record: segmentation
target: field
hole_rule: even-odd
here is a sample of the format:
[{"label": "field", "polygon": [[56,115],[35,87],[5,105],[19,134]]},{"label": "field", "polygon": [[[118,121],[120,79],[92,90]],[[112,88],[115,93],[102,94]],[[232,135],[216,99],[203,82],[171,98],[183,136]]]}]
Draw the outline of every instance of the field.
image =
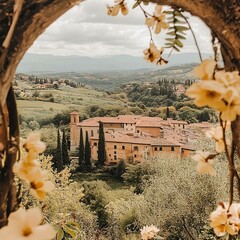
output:
[{"label": "field", "polygon": [[42,95],[51,93],[54,98],[54,102],[41,101],[31,100],[27,98],[23,100],[19,100],[17,101],[19,112],[22,115],[28,118],[41,119],[53,117],[54,115],[63,111],[73,111],[75,110],[81,113],[85,113],[87,107],[93,105],[97,105],[105,108],[109,108],[119,106],[123,106],[124,103],[115,99],[110,98],[106,93],[98,91],[93,89],[83,88],[70,88],[72,87],[62,87],[57,90],[53,89],[45,90],[37,90],[33,88],[27,88],[26,93],[27,96],[31,96],[36,90]]},{"label": "field", "polygon": [[89,181],[100,180],[106,182],[113,190],[116,189],[128,189],[132,186],[128,184],[130,183],[125,183],[118,179],[110,176],[109,174],[100,172],[98,173],[94,172],[88,173],[79,173],[81,172],[74,174],[72,177],[73,180],[79,183],[81,183],[84,181]]}]

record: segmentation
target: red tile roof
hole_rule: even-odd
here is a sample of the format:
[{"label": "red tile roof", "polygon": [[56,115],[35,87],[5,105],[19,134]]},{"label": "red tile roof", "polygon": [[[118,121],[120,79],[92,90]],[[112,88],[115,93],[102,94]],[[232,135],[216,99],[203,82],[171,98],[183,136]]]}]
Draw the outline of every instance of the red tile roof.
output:
[{"label": "red tile roof", "polygon": [[[105,134],[105,142],[127,143],[136,144],[146,145],[157,146],[180,146],[181,144],[175,142],[171,142],[162,138],[156,138],[148,136],[145,137],[141,136],[137,137],[135,136],[131,136],[124,134],[122,134],[118,132],[115,132],[111,134]],[[98,137],[93,137],[90,139],[94,140],[98,140]]]},{"label": "red tile roof", "polygon": [[70,115],[75,114],[80,114],[76,111],[74,111],[70,113]]}]

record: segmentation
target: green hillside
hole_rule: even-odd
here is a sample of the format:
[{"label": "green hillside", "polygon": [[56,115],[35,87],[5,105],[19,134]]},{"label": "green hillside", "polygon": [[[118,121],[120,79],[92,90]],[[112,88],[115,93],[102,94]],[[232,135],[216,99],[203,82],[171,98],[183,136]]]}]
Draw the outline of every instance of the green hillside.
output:
[{"label": "green hillside", "polygon": [[[108,94],[93,89],[81,87],[77,88],[73,88],[68,86],[64,86],[58,89],[38,89],[32,84],[26,83],[28,82],[17,81],[17,90],[18,94],[17,101],[19,112],[21,115],[27,118],[32,118],[38,120],[52,117],[58,113],[65,111],[72,111],[76,110],[83,114],[86,113],[86,107],[93,105],[98,105],[107,108],[113,108],[117,106],[124,106],[123,102],[116,99],[111,98]],[[32,97],[36,95],[38,97]],[[49,98],[47,96],[53,96]]]}]

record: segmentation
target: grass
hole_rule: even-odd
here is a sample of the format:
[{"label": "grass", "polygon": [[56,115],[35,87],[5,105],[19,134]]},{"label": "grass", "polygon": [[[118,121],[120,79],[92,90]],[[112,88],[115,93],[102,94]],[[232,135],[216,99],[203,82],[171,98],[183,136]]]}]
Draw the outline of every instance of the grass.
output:
[{"label": "grass", "polygon": [[31,117],[36,120],[53,117],[56,114],[60,112],[72,109],[73,110],[77,110],[81,111],[81,109],[77,107],[69,105],[70,106],[64,105],[66,104],[47,102],[39,101],[21,100],[17,100],[18,109],[20,114],[29,118],[30,117]]},{"label": "grass", "polygon": [[89,181],[100,180],[106,182],[113,190],[118,189],[126,189],[132,186],[122,181],[115,178],[106,173],[98,173],[92,172],[90,173],[77,173],[72,176],[72,179],[75,181],[80,183],[84,181]]},{"label": "grass", "polygon": [[30,99],[22,100],[17,100],[18,108],[20,114],[27,117],[31,117],[37,120],[39,119],[50,118],[59,113],[63,111],[73,111],[75,110],[85,114],[86,107],[93,105],[97,105],[105,108],[109,108],[121,106],[125,104],[118,100],[110,98],[107,93],[97,91],[97,90],[85,88],[77,88],[63,87],[58,90],[53,89],[45,90],[37,90],[30,87],[26,88],[26,93],[28,96],[32,96],[33,92],[38,91],[42,95],[46,93],[51,93],[54,98],[54,102],[37,101],[29,100]]}]

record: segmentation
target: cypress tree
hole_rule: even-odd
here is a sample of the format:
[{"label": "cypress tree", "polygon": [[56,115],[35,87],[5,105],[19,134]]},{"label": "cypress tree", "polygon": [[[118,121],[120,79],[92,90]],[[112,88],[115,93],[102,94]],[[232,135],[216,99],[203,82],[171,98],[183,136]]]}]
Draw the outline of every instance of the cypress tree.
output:
[{"label": "cypress tree", "polygon": [[166,119],[170,118],[170,111],[168,106],[166,109]]},{"label": "cypress tree", "polygon": [[85,151],[84,147],[83,134],[82,127],[80,130],[80,139],[79,146],[78,159],[79,169],[82,170],[84,169],[85,161]]},{"label": "cypress tree", "polygon": [[53,156],[53,164],[55,169],[59,172],[63,169],[62,153],[61,144],[60,130],[58,128],[57,139],[57,149],[56,147],[55,152]]},{"label": "cypress tree", "polygon": [[70,164],[70,160],[68,152],[67,142],[66,141],[65,130],[63,129],[62,144],[62,157],[63,165],[68,165]]},{"label": "cypress tree", "polygon": [[106,160],[106,156],[105,143],[105,138],[104,133],[103,124],[100,120],[99,125],[99,133],[98,150],[98,165],[103,166]]},{"label": "cypress tree", "polygon": [[91,168],[91,151],[88,135],[88,131],[86,131],[85,147],[85,165],[88,170],[89,168],[90,166]]}]

